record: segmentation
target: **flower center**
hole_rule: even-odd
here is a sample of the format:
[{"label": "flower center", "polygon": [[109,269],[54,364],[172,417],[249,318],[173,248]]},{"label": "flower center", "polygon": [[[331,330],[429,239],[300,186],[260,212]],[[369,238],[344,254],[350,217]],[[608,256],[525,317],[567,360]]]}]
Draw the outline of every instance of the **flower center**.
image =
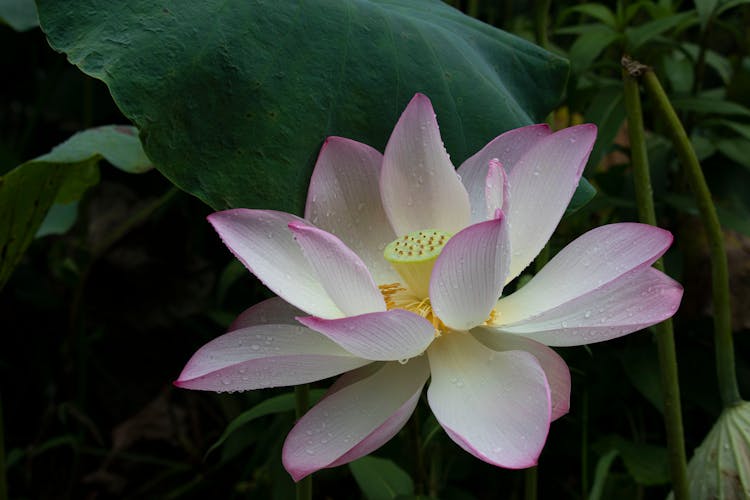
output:
[{"label": "flower center", "polygon": [[443,231],[428,229],[410,233],[390,243],[384,250],[384,257],[398,273],[407,285],[409,290],[417,297],[424,298],[429,297],[429,290],[430,276],[436,260],[445,245],[452,235]]}]

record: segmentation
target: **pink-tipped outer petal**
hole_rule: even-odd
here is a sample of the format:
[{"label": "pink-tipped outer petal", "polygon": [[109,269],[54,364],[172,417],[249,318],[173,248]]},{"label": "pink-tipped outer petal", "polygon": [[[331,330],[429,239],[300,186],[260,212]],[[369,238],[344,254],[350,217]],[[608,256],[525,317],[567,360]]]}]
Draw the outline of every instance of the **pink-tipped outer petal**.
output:
[{"label": "pink-tipped outer petal", "polygon": [[499,301],[497,307],[499,324],[506,324],[528,319],[590,292],[634,269],[648,267],[668,249],[673,239],[671,233],[653,226],[635,223],[620,223],[601,226],[589,231],[566,246],[538,273],[521,289]]},{"label": "pink-tipped outer petal", "polygon": [[182,388],[223,392],[296,385],[324,379],[366,365],[369,361],[353,356],[333,342],[316,332],[299,325],[257,325],[232,331],[211,341],[199,349],[189,360],[175,384]]},{"label": "pink-tipped outer petal", "polygon": [[497,327],[503,331],[524,336],[550,346],[568,346],[581,345],[605,341],[637,331],[662,321],[672,316],[679,307],[683,291],[682,287],[678,283],[659,271],[649,267],[631,271],[596,289],[550,310],[521,321]]},{"label": "pink-tipped outer petal", "polygon": [[506,334],[487,327],[479,327],[472,330],[471,334],[484,345],[495,351],[525,351],[534,355],[544,371],[550,388],[551,404],[551,417],[553,421],[568,413],[570,407],[571,377],[567,364],[555,351],[545,345],[525,337],[517,335]]},{"label": "pink-tipped outer petal", "polygon": [[365,359],[382,361],[403,360],[419,355],[427,348],[434,338],[434,327],[429,321],[413,313],[398,308],[389,311],[372,313],[333,320],[327,320],[315,317],[299,317],[299,322],[324,335],[354,355]]},{"label": "pink-tipped outer petal", "polygon": [[289,222],[305,222],[297,216],[281,212],[267,210],[233,209],[211,214],[208,219],[218,233],[225,244],[240,261],[270,289],[289,303],[313,315],[329,318],[342,317],[343,314],[326,292],[288,228]]},{"label": "pink-tipped outer petal", "polygon": [[510,250],[508,242],[508,230],[502,212],[498,211],[498,218],[469,226],[452,237],[445,246],[436,261],[430,280],[430,298],[433,310],[448,327],[458,330],[467,330],[486,321],[496,303],[504,285],[510,261]]},{"label": "pink-tipped outer petal", "polygon": [[508,169],[509,185],[511,203],[507,214],[509,227],[509,234],[513,255],[508,280],[518,276],[533,260],[549,239],[560,220],[574,193],[596,138],[596,129],[594,125],[587,124],[568,128],[542,138],[516,162],[512,169]]},{"label": "pink-tipped outer petal", "polygon": [[328,137],[323,145],[310,181],[305,212],[305,218],[321,229],[337,236],[363,260],[378,283],[389,283],[398,281],[398,276],[383,257],[384,247],[396,238],[383,208],[379,188],[382,154],[369,146],[352,140],[338,137]]},{"label": "pink-tipped outer petal", "polygon": [[508,178],[502,163],[496,159],[492,159],[489,164],[485,185],[486,210],[484,220],[492,219],[497,210],[501,210],[504,213],[508,211],[510,196]]},{"label": "pink-tipped outer petal", "polygon": [[319,469],[340,465],[356,459],[375,450],[393,437],[404,425],[413,411],[429,373],[427,362],[425,358],[414,358],[404,365],[394,362],[378,365],[371,365],[341,377],[319,403],[303,416],[288,435],[283,447],[282,458],[284,466],[296,482]]},{"label": "pink-tipped outer petal", "polygon": [[453,440],[465,450],[483,461],[506,468],[519,469],[535,465],[546,440],[551,419],[550,391],[545,374],[536,357],[525,351],[509,351],[497,352],[486,347],[469,334],[455,333],[441,336],[428,351],[432,379],[427,393],[430,406],[439,423]]},{"label": "pink-tipped outer petal", "polygon": [[290,222],[289,227],[306,258],[317,275],[318,280],[340,310],[347,316],[386,310],[385,302],[367,267],[357,255],[335,236],[325,231],[301,222]]},{"label": "pink-tipped outer petal", "polygon": [[250,307],[241,313],[231,324],[227,331],[231,331],[252,326],[267,324],[279,324],[298,325],[296,317],[304,315],[303,311],[289,304],[279,297],[272,297]]},{"label": "pink-tipped outer petal", "polygon": [[508,131],[495,138],[476,154],[464,161],[458,169],[461,179],[469,195],[471,206],[471,223],[481,222],[493,217],[494,211],[489,212],[485,210],[487,205],[486,196],[487,198],[486,180],[488,176],[488,167],[491,161],[495,160],[503,165],[506,171],[511,170],[518,160],[541,139],[552,133],[546,124],[522,127]]},{"label": "pink-tipped outer petal", "polygon": [[436,229],[453,233],[459,231],[469,223],[470,211],[468,196],[444,148],[431,102],[423,94],[416,94],[410,102],[398,121],[386,146],[380,180],[380,188],[384,209],[397,236],[424,229]]}]

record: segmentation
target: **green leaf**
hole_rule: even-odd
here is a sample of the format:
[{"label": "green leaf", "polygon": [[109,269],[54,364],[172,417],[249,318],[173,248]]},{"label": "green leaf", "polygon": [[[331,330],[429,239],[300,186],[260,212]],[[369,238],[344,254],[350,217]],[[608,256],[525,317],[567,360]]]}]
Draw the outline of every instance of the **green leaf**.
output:
[{"label": "green leaf", "polygon": [[77,161],[81,158],[97,154],[119,169],[129,173],[143,173],[151,170],[153,166],[143,150],[138,137],[138,132],[135,127],[119,125],[108,125],[85,130],[77,133],[63,143],[55,147],[51,152],[36,159],[36,161],[63,163],[72,163]]},{"label": "green leaf", "polygon": [[32,0],[0,0],[0,23],[6,24],[16,31],[20,32],[29,30],[38,26],[39,24],[35,2]]},{"label": "green leaf", "polygon": [[[221,446],[233,433],[246,424],[258,418],[269,415],[291,411],[295,409],[295,394],[292,392],[273,397],[263,401],[252,408],[242,413],[231,421],[217,441],[207,450],[206,456]],[[326,390],[318,389],[314,389],[310,391],[310,398],[311,404],[315,404],[324,394]]]},{"label": "green leaf", "polygon": [[147,154],[172,182],[218,209],[230,207],[261,207],[301,212],[310,174],[322,141],[329,135],[349,137],[382,150],[403,108],[417,91],[432,98],[445,144],[456,165],[505,130],[540,121],[558,102],[567,80],[566,61],[527,42],[467,16],[438,0],[418,0],[397,3],[385,0],[283,2],[243,1],[227,2],[135,0],[123,3],[105,0],[39,0],[40,22],[52,45],[87,74],[105,81],[121,111],[139,127]]},{"label": "green leaf", "polygon": [[[722,226],[728,229],[736,231],[746,236],[750,237],[750,219],[743,214],[739,214],[721,205],[716,205],[716,209],[719,220]],[[679,210],[692,215],[699,215],[698,209],[693,199],[690,196],[671,193],[664,196],[664,201],[669,205]]]},{"label": "green leaf", "polygon": [[589,500],[600,500],[602,496],[611,465],[618,454],[617,450],[610,450],[601,457],[598,461],[595,470],[593,482],[589,495]]},{"label": "green leaf", "polygon": [[602,4],[596,3],[588,3],[580,5],[574,6],[567,9],[562,13],[561,17],[565,18],[568,12],[579,12],[585,14],[602,22],[615,30],[617,26],[616,17],[610,8]]},{"label": "green leaf", "polygon": [[738,164],[750,169],[750,140],[739,137],[734,137],[732,138],[725,138],[717,139],[714,143],[718,151]]},{"label": "green leaf", "polygon": [[3,223],[0,227],[0,289],[4,285],[38,230],[54,202],[68,204],[78,200],[88,188],[98,182],[99,174],[97,164],[102,158],[106,158],[114,165],[130,171],[145,171],[149,164],[138,141],[134,127],[110,126],[78,133],[49,153],[20,165],[0,178],[0,219]]},{"label": "green leaf", "polygon": [[52,205],[45,218],[37,230],[34,238],[39,238],[44,236],[51,235],[63,234],[70,230],[76,221],[78,210],[78,202],[69,203],[56,203]]},{"label": "green leaf", "polygon": [[592,30],[582,34],[573,44],[570,49],[569,54],[573,71],[577,74],[582,73],[589,68],[597,57],[609,46],[620,38],[620,34],[605,26],[601,26],[600,29]]},{"label": "green leaf", "polygon": [[713,14],[720,0],[695,0],[695,4],[699,19],[700,19],[701,29],[704,30],[709,20]]},{"label": "green leaf", "polygon": [[597,139],[591,154],[588,165],[590,169],[599,164],[612,147],[616,136],[625,119],[625,113],[622,88],[618,81],[618,85],[600,85],[584,114],[587,120],[596,124],[598,128]]},{"label": "green leaf", "polygon": [[565,212],[565,216],[570,215],[574,213],[587,204],[596,196],[597,190],[591,185],[587,179],[581,177],[579,184]]},{"label": "green leaf", "polygon": [[732,115],[750,117],[750,109],[740,104],[730,101],[701,97],[686,97],[684,98],[676,98],[671,101],[673,105],[677,110],[694,112],[699,114]]},{"label": "green leaf", "polygon": [[695,14],[692,12],[683,12],[685,13],[675,14],[647,22],[637,27],[629,28],[625,31],[628,49],[632,51],[637,49],[656,37],[683,23],[689,21]]},{"label": "green leaf", "polygon": [[636,443],[619,436],[610,436],[602,441],[608,448],[617,450],[624,463],[629,475],[639,484],[646,486],[651,486],[669,483],[668,457],[666,448],[645,443]]},{"label": "green leaf", "polygon": [[356,481],[367,500],[391,500],[396,498],[400,495],[410,495],[414,493],[414,483],[408,474],[390,460],[370,456],[366,456],[348,464]]}]

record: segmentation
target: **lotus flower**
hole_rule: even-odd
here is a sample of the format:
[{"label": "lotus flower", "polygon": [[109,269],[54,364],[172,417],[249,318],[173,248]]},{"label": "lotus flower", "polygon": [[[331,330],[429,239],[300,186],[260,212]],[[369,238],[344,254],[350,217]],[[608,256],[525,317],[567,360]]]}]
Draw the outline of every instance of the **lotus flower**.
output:
[{"label": "lotus flower", "polygon": [[545,442],[551,422],[568,412],[571,380],[567,365],[550,347],[588,344],[618,337],[664,320],[676,311],[683,293],[679,284],[650,266],[671,245],[671,233],[654,227],[631,223],[613,224],[589,231],[562,250],[521,289],[501,299],[503,288],[529,265],[551,236],[576,188],[596,137],[594,125],[581,125],[553,133],[544,125],[527,126],[502,134],[461,165],[457,173],[444,148],[429,98],[417,93],[399,119],[382,155],[367,145],[335,136],[325,140],[311,178],[304,218],[269,210],[234,209],[211,214],[209,220],[233,254],[277,296],[242,312],[227,332],[199,349],[185,367],[175,385],[197,390],[236,391],[308,383],[341,374],[321,401],[297,422],[283,445],[283,464],[296,481],[321,468],[344,464],[372,452],[393,437],[408,420],[429,377],[427,400],[440,425],[460,447],[483,461],[508,469],[534,466]]}]

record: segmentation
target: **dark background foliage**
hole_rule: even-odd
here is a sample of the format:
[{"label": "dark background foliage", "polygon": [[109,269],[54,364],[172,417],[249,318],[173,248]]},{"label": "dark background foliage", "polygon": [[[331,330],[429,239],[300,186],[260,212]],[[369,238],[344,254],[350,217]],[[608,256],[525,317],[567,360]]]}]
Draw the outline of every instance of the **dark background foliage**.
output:
[{"label": "dark background foliage", "polygon": [[[271,294],[233,259],[204,220],[212,209],[196,198],[178,191],[157,170],[135,176],[101,162],[99,183],[84,194],[74,226],[67,233],[36,238],[0,293],[0,393],[10,498],[293,498],[293,484],[280,464],[280,446],[295,417],[283,405],[243,426],[213,451],[207,453],[234,417],[289,389],[220,395],[179,390],[170,385],[192,353],[205,342],[223,332],[234,315]],[[465,1],[453,4],[476,18],[529,39],[571,59],[572,71],[565,97],[552,117],[559,127],[583,120],[597,123],[601,133],[585,175],[599,191],[591,203],[564,220],[551,243],[552,254],[588,228],[605,223],[636,219],[618,58],[626,51],[655,67],[687,124],[720,210],[730,263],[738,373],[743,394],[750,394],[750,258],[750,57],[750,8],[742,2],[637,2],[596,6],[569,1],[548,5],[547,39],[534,32],[545,3]],[[601,498],[664,498],[668,481],[655,346],[648,331],[603,344],[560,350],[574,373],[571,413],[554,423],[538,467],[541,498],[587,498],[601,486]],[[87,76],[52,50],[38,27],[20,31],[0,25],[0,46],[6,47],[5,77],[0,80],[0,174],[48,151],[74,133],[100,124],[127,123],[104,84]],[[674,231],[677,241],[666,257],[667,270],[686,287],[683,304],[675,320],[688,454],[699,444],[720,411],[713,356],[708,255],[701,225],[670,146],[645,101],[649,146],[660,225]],[[405,431],[373,455],[393,460],[413,481],[412,493],[451,499],[522,498],[524,473],[493,468],[464,453],[441,432],[423,403]],[[315,498],[357,498],[374,494],[360,490],[361,477],[342,467],[315,474]],[[424,461],[415,460],[420,446]]]}]

